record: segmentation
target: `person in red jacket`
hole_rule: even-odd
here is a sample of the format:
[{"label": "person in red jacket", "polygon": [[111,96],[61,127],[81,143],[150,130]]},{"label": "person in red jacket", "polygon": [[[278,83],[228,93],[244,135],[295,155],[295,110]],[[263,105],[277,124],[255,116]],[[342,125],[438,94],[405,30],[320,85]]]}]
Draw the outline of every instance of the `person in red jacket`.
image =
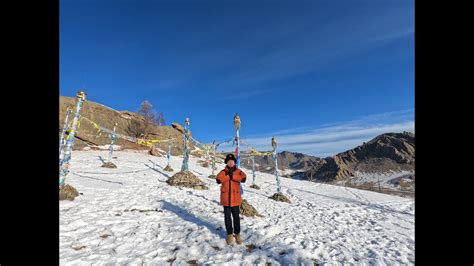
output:
[{"label": "person in red jacket", "polygon": [[[227,238],[226,241],[228,245],[231,245],[233,241],[234,236],[238,245],[243,244],[240,235],[240,207],[242,202],[241,198],[240,183],[244,183],[246,180],[246,174],[241,170],[236,167],[235,162],[236,160],[234,154],[228,154],[225,159],[226,167],[217,174],[216,178],[217,184],[221,184],[221,191],[220,202],[224,209],[224,217],[227,234]],[[231,214],[234,222],[232,224]]]}]

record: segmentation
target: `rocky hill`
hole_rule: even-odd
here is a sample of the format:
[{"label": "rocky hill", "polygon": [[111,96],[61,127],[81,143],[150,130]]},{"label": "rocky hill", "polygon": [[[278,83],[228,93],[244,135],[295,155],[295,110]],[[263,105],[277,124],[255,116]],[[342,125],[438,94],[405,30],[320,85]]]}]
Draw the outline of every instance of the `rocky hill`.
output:
[{"label": "rocky hill", "polygon": [[[137,113],[128,111],[118,111],[101,104],[86,100],[81,110],[81,115],[95,122],[101,126],[112,130],[115,122],[117,123],[116,133],[131,136],[129,127],[133,121],[144,120]],[[99,146],[111,144],[109,134],[104,132],[100,133],[93,124],[82,118],[75,136],[75,140],[74,149],[82,149],[86,147],[94,148]],[[172,123],[174,126],[155,126],[152,128],[148,139],[156,139],[177,138],[173,143],[172,154],[177,155],[182,154],[182,135],[178,128],[183,127],[178,123]],[[70,106],[74,113],[76,104],[76,99],[72,97],[67,97],[61,96],[59,100],[60,101],[59,132],[60,135],[64,122],[67,107]],[[122,139],[118,139],[115,143],[125,149],[149,149],[151,148]],[[167,152],[168,146],[164,143],[157,143],[156,147]],[[69,121],[72,121],[73,113],[69,117]],[[190,148],[194,148],[192,144]]]}]

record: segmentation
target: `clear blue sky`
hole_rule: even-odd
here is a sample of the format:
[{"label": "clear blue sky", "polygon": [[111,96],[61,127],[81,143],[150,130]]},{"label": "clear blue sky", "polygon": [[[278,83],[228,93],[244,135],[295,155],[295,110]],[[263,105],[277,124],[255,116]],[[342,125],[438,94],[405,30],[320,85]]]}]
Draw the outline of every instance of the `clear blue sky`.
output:
[{"label": "clear blue sky", "polygon": [[157,112],[163,112],[168,123],[184,121],[185,117],[190,117],[192,134],[203,142],[228,139],[234,134],[232,119],[235,112],[240,114],[242,121],[241,137],[260,149],[271,149],[270,140],[274,134],[280,142],[280,150],[297,151],[319,156],[328,156],[356,146],[386,131],[414,131],[414,2],[402,0],[380,0],[248,1],[152,1],[60,0],[60,95],[72,97],[79,88],[84,87],[89,100],[101,103],[117,110],[136,111],[142,100],[150,100]]}]

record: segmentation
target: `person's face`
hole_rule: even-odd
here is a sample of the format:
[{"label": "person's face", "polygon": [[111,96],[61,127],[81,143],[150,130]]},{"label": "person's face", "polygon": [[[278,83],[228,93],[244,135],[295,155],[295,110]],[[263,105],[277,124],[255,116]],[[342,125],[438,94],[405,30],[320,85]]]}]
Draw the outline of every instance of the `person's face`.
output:
[{"label": "person's face", "polygon": [[235,164],[234,160],[228,160],[227,165],[228,166],[232,168],[232,166],[233,168]]}]

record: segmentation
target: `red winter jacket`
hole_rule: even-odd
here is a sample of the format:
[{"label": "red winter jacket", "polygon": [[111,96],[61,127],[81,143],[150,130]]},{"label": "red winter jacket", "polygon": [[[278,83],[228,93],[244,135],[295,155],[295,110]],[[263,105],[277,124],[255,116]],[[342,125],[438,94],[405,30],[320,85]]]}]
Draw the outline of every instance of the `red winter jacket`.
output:
[{"label": "red winter jacket", "polygon": [[230,169],[226,166],[224,170],[220,171],[216,177],[217,184],[221,184],[221,194],[220,201],[221,205],[233,207],[234,206],[240,206],[242,201],[241,199],[240,182],[244,183],[246,180],[246,175],[243,171],[239,169],[234,166],[232,170],[233,174],[231,180],[230,173]]}]

